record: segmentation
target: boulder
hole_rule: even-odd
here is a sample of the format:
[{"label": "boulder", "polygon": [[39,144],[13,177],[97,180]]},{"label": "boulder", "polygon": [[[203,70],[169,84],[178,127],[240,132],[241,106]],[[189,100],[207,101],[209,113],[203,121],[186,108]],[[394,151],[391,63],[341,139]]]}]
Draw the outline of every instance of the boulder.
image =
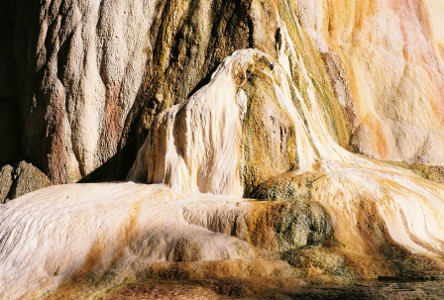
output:
[{"label": "boulder", "polygon": [[31,164],[24,161],[22,161],[14,167],[7,165],[0,170],[0,203],[5,203],[13,199],[42,188],[52,185],[51,182],[45,174],[36,167]]},{"label": "boulder", "polygon": [[12,176],[13,182],[10,193],[11,200],[19,197],[23,195],[34,191],[51,185],[52,183],[44,173],[37,168],[31,164],[24,161],[21,161],[15,168]]}]

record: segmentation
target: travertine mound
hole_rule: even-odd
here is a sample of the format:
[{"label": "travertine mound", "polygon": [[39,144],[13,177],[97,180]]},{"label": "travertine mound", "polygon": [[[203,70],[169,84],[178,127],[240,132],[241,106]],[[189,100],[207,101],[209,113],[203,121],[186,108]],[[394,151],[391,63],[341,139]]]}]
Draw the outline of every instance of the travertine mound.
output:
[{"label": "travertine mound", "polygon": [[[246,199],[206,194],[179,194],[164,186],[127,183],[110,183],[106,184],[75,184],[54,186],[34,192],[0,206],[0,218],[2,222],[0,228],[0,295],[5,299],[31,298],[53,290],[61,286],[66,297],[77,297],[69,294],[70,289],[89,282],[90,288],[96,285],[108,287],[127,277],[151,269],[155,273],[155,262],[209,262],[209,266],[200,272],[218,272],[227,276],[248,276],[248,272],[257,276],[266,276],[267,265],[284,276],[291,276],[291,268],[281,261],[269,262],[266,258],[278,252],[309,245],[319,245],[333,235],[330,219],[322,208],[314,203],[307,203],[305,210],[300,210],[297,203],[283,202],[259,202]],[[301,217],[299,222],[292,222],[297,215]],[[257,270],[251,270],[255,263]]]},{"label": "travertine mound", "polygon": [[[335,237],[344,245],[343,250],[348,252],[357,265],[365,265],[369,273],[382,267],[379,262],[389,252],[386,247],[403,247],[407,252],[435,257],[442,265],[444,234],[443,220],[444,196],[443,186],[423,179],[408,170],[388,165],[359,156],[340,147],[329,129],[329,114],[322,106],[323,100],[316,97],[315,86],[310,80],[301,56],[292,43],[285,27],[280,30],[280,53],[278,62],[260,51],[250,49],[238,51],[226,59],[214,74],[211,81],[188,100],[167,110],[157,117],[144,145],[141,149],[128,178],[135,180],[144,180],[148,183],[165,183],[177,192],[209,193],[241,197],[250,191],[255,195],[273,199],[273,190],[277,189],[275,197],[314,200],[324,205],[333,218],[335,226]],[[251,90],[259,90],[254,86],[268,81],[268,93],[264,104]],[[267,116],[260,118],[262,127],[249,127],[252,114]],[[309,181],[299,188],[296,183],[305,177]],[[289,168],[281,164],[295,157]],[[295,188],[300,194],[288,191]]]},{"label": "travertine mound", "polygon": [[0,197],[24,196],[0,206],[0,296],[8,299],[37,296],[60,289],[69,298],[72,286],[107,287],[140,272],[194,271],[202,276],[212,272],[226,276],[260,276],[261,265],[266,276],[311,276],[330,275],[351,278],[370,278],[444,269],[444,186],[421,177],[441,182],[444,160],[443,99],[444,62],[443,5],[437,0],[422,1],[252,0],[171,1],[75,0],[48,1],[34,4],[11,0],[0,3],[0,36],[5,42],[0,44],[0,129],[0,164],[13,163],[26,156],[55,183],[122,178],[130,170],[127,179],[141,183],[75,184],[57,186],[22,195],[51,182],[33,165],[22,163],[13,171],[8,165],[0,172]]},{"label": "travertine mound", "polygon": [[[278,277],[331,275],[349,278],[374,278],[380,275],[402,275],[406,272],[422,272],[444,267],[444,227],[444,187],[424,179],[405,169],[384,164],[352,153],[340,147],[331,130],[329,116],[322,107],[323,99],[317,98],[304,63],[291,41],[285,27],[281,27],[279,61],[256,49],[241,50],[226,58],[208,83],[182,104],[175,105],[157,117],[145,143],[128,177],[159,184],[141,184],[127,183],[59,185],[28,194],[0,207],[0,275],[0,290],[6,299],[37,296],[47,292],[69,296],[83,285],[106,288],[140,272],[155,272],[157,263],[166,261],[179,273],[183,265],[175,267],[174,262],[196,263],[211,262],[205,267],[223,271],[224,276],[263,276],[259,273],[245,273],[241,270],[264,266]],[[275,158],[297,157],[291,170],[276,164],[280,169],[269,170],[259,163],[271,161]],[[260,193],[276,201],[253,201],[241,197],[250,190],[256,191],[277,189],[279,193]],[[249,116],[270,114],[261,127],[249,127]],[[267,98],[256,96],[257,86],[266,81],[272,89]],[[293,134],[293,147],[285,148],[280,145],[288,145],[284,129]],[[303,181],[306,194],[292,192]],[[283,152],[267,152],[269,144]],[[168,272],[168,266],[159,268],[158,272]]]}]

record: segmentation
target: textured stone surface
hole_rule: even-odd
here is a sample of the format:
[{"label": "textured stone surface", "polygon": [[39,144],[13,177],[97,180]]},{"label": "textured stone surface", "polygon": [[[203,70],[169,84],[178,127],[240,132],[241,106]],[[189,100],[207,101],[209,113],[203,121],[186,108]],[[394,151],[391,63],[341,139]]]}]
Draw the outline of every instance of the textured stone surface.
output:
[{"label": "textured stone surface", "polygon": [[124,1],[71,1],[51,1],[30,5],[24,2],[10,1],[10,13],[15,26],[14,53],[18,72],[17,89],[22,119],[22,151],[57,183],[77,180],[105,162],[115,154],[124,123],[138,92],[143,76],[150,47],[147,37],[148,29],[153,21],[154,3],[149,1],[128,2]]},{"label": "textured stone surface", "polygon": [[[303,211],[295,203],[275,202],[259,202],[246,199],[206,194],[179,194],[164,186],[128,183],[76,184],[54,186],[31,193],[0,206],[0,248],[0,291],[5,299],[37,296],[65,284],[67,298],[77,296],[70,294],[70,287],[90,282],[91,286],[100,285],[108,286],[128,276],[134,276],[135,272],[148,272],[156,261],[172,263],[176,262],[203,263],[201,267],[191,273],[207,274],[226,276],[271,275],[279,273],[290,277],[292,270],[288,265],[280,261],[271,262],[265,258],[274,253],[309,244],[319,244],[331,235],[332,228],[325,216],[325,211],[316,204],[307,204]],[[300,222],[293,223],[292,218],[301,216]],[[314,216],[308,218],[310,211]]]},{"label": "textured stone surface", "polygon": [[0,203],[4,203],[8,201],[19,197],[23,195],[48,186],[52,184],[46,175],[33,165],[24,161],[22,161],[14,167],[7,165],[0,170]]},{"label": "textured stone surface", "polygon": [[444,88],[444,42],[443,21],[444,5],[442,1],[429,0],[425,1],[401,1],[393,0],[377,1],[369,0],[352,2],[332,0],[297,0],[295,12],[302,25],[322,54],[328,66],[338,100],[347,111],[348,123],[352,136],[352,144],[356,150],[376,158],[438,164],[444,164],[444,155],[441,150],[444,145],[443,114]]},{"label": "textured stone surface", "polygon": [[10,196],[11,200],[19,197],[26,194],[45,187],[51,185],[51,183],[47,176],[43,173],[37,168],[31,164],[24,161],[22,161],[14,168],[14,172],[12,174],[13,183],[11,187]]},{"label": "textured stone surface", "polygon": [[[136,132],[132,135],[136,145],[133,151],[138,149],[138,141],[143,137],[145,128],[150,125],[150,117],[162,109],[185,98],[217,65],[226,56],[236,49],[248,47],[248,23],[246,11],[249,2],[221,1],[74,1],[48,1],[42,4],[29,5],[24,2],[8,1],[2,6],[9,9],[9,34],[13,31],[13,54],[18,74],[16,96],[20,104],[23,152],[55,182],[68,182],[80,179],[113,158],[125,144],[133,124]],[[2,44],[3,51],[8,53],[10,44]],[[110,167],[110,173],[102,177],[116,177]],[[123,164],[130,164],[132,160],[125,157]],[[139,119],[139,112],[144,116]]]},{"label": "textured stone surface", "polygon": [[289,172],[284,174],[281,174],[257,186],[250,195],[253,198],[267,200],[311,200],[311,193],[313,182],[325,175],[321,172],[309,172],[301,174],[296,174]]}]

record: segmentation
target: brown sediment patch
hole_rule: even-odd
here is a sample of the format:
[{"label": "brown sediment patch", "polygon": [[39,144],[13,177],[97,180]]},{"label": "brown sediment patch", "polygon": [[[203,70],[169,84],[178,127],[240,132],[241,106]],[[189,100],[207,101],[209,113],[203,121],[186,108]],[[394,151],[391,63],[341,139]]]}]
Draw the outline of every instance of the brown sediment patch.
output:
[{"label": "brown sediment patch", "polygon": [[133,283],[107,291],[102,295],[95,297],[98,300],[119,300],[128,299],[132,300],[145,299],[167,300],[172,299],[209,299],[213,300],[231,299],[231,297],[219,295],[210,287],[205,287],[195,282],[185,281],[175,281],[150,279],[151,280],[145,280],[141,282]]},{"label": "brown sediment patch", "polygon": [[[218,295],[236,297],[254,294],[266,290],[272,290],[287,287],[298,287],[304,285],[306,281],[295,278],[294,269],[286,263],[278,260],[258,259],[260,260],[232,260],[197,262],[155,262],[148,268],[138,273],[136,278],[102,291],[92,291],[89,296],[95,294],[92,299],[118,299],[136,297],[140,299],[151,299],[156,297],[173,296],[174,299],[189,299],[191,295],[205,298],[208,295],[212,295],[212,291]],[[198,289],[199,292],[193,293],[194,289],[188,289],[189,284],[204,287]],[[170,287],[168,291],[158,287],[164,283]]]},{"label": "brown sediment patch", "polygon": [[249,215],[248,228],[248,233],[247,241],[252,244],[261,248],[268,250],[276,249],[278,246],[276,237],[276,233],[273,229],[276,222],[276,211],[282,211],[287,205],[282,202],[266,203],[268,202],[252,202],[253,206],[251,211]]}]

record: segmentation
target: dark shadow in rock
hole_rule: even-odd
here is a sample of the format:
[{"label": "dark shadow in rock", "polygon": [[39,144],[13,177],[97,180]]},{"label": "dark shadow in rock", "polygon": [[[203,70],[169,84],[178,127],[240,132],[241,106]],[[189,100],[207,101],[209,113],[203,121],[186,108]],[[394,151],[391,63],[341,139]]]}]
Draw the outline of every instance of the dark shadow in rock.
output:
[{"label": "dark shadow in rock", "polygon": [[16,163],[19,158],[21,152],[20,141],[20,129],[19,114],[18,105],[12,101],[8,101],[0,98],[0,163],[0,167],[8,164],[12,164]]}]

